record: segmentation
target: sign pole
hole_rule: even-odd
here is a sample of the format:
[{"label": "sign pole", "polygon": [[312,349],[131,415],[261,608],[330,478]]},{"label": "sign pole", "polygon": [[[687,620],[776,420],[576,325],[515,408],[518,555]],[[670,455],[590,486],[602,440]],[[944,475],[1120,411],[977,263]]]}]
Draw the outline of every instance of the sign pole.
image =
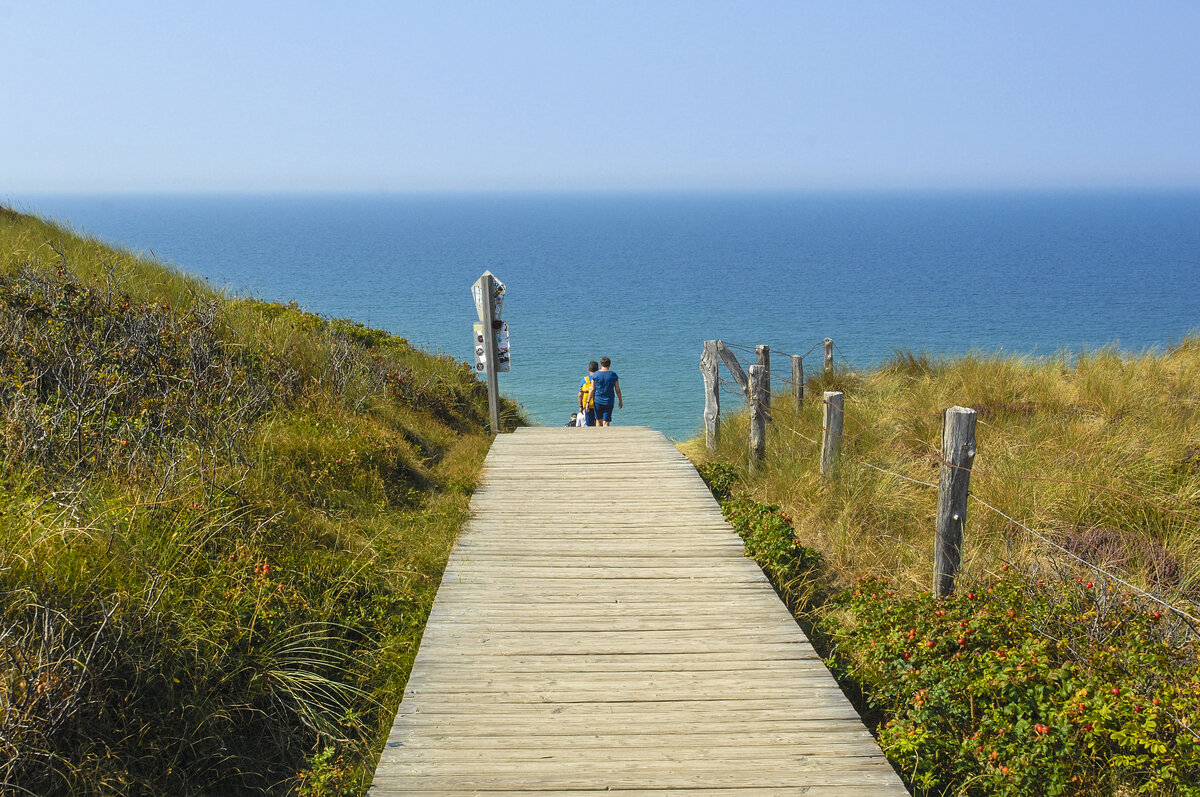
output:
[{"label": "sign pole", "polygon": [[477,291],[475,295],[483,300],[477,303],[483,330],[484,361],[488,395],[491,430],[494,435],[500,433],[496,333],[494,319],[494,301],[495,277],[486,270],[476,283]]}]

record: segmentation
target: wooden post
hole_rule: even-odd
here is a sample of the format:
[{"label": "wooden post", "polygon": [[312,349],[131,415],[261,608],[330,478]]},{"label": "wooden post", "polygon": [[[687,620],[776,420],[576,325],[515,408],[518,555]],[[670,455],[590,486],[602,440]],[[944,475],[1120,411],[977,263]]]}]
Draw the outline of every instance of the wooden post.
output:
[{"label": "wooden post", "polygon": [[727,367],[732,377],[744,394],[749,398],[749,389],[748,378],[734,354],[725,345],[721,340],[716,341],[717,354]]},{"label": "wooden post", "polygon": [[823,477],[829,477],[838,460],[841,444],[844,419],[844,393],[836,391],[825,391],[824,396],[824,406],[823,437],[821,451],[820,472]]},{"label": "wooden post", "polygon": [[720,419],[720,408],[717,340],[709,340],[704,343],[700,364],[705,386],[705,399],[704,420],[706,448],[710,454],[716,451],[719,441]]},{"label": "wooden post", "polygon": [[796,355],[791,355],[793,394],[796,412],[799,412],[802,406],[804,391],[803,357]]},{"label": "wooden post", "polygon": [[749,371],[749,386],[750,424],[749,437],[750,467],[752,471],[765,459],[766,423],[769,413],[769,409],[765,403],[766,385],[764,377],[765,371],[761,365],[751,365]]},{"label": "wooden post", "polygon": [[935,543],[934,590],[935,597],[945,597],[953,592],[955,579],[961,565],[961,554],[971,467],[976,453],[975,431],[976,423],[976,410],[955,406],[944,411],[942,451],[937,510],[937,531]]},{"label": "wooden post", "polygon": [[768,410],[770,409],[771,395],[771,379],[770,356],[770,348],[766,345],[757,345],[755,349],[757,364],[761,366],[763,370],[763,377],[766,389],[765,394],[764,403]]},{"label": "wooden post", "polygon": [[490,420],[492,435],[501,432],[499,418],[499,395],[498,390],[496,333],[494,321],[494,301],[495,279],[490,271],[485,271],[476,283],[481,293],[481,302],[477,309],[481,317],[484,336],[484,356],[486,380],[488,389]]},{"label": "wooden post", "polygon": [[833,372],[833,340],[828,337],[824,339],[824,374],[826,378],[830,377]]}]

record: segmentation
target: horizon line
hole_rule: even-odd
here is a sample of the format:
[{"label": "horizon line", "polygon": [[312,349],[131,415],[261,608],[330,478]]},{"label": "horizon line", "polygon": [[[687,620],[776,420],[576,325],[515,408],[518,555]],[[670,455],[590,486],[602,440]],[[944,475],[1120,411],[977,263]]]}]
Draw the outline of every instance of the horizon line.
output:
[{"label": "horizon line", "polygon": [[1004,194],[1041,194],[1200,193],[1200,185],[1114,184],[1110,185],[1059,185],[993,186],[983,185],[937,186],[819,187],[633,188],[414,188],[410,189],[324,188],[281,189],[275,188],[123,189],[45,189],[22,191],[6,190],[0,199],[0,203],[11,207],[23,197],[205,197],[375,197],[388,196],[403,197],[603,195],[622,196],[645,195],[701,196],[724,195],[873,195]]}]

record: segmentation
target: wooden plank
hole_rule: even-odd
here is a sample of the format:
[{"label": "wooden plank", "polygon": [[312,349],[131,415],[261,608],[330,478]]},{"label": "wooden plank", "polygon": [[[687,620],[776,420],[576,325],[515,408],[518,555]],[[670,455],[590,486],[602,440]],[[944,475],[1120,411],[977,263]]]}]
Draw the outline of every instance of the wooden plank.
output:
[{"label": "wooden plank", "polygon": [[371,795],[489,793],[555,795],[606,791],[629,794],[816,795],[905,794],[901,782],[758,567],[748,559],[694,470],[661,435],[645,428],[615,427],[604,429],[528,429],[499,437],[489,453],[466,527],[447,568],[372,788]]}]

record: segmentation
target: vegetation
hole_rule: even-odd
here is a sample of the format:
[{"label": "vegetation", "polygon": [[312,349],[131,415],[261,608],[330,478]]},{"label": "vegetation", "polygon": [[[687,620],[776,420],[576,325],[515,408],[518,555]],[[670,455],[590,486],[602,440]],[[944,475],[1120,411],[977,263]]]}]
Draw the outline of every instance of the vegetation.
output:
[{"label": "vegetation", "polygon": [[[231,298],[150,259],[118,251],[45,222],[0,207],[0,709],[0,792],[20,794],[349,794],[363,792],[400,697],[414,649],[488,445],[486,391],[466,364],[414,350],[405,340],[351,322],[321,319],[294,306]],[[516,407],[504,406],[507,425],[522,423]]]},{"label": "vegetation", "polygon": [[[1200,612],[1194,604],[1200,588],[1200,417],[1200,338],[1193,336],[1163,354],[1124,356],[1112,350],[1037,360],[969,356],[953,362],[902,353],[871,374],[838,373],[808,383],[808,398],[832,388],[846,392],[844,455],[830,479],[818,473],[822,404],[818,398],[795,410],[786,397],[775,397],[767,463],[747,473],[744,415],[725,423],[718,455],[708,458],[701,439],[685,445],[748,547],[802,621],[876,731],[884,750],[915,793],[925,795],[1059,794],[1063,795],[1200,794]],[[939,600],[930,596],[941,409],[955,405],[975,407],[979,421],[962,571],[954,596]]]}]

